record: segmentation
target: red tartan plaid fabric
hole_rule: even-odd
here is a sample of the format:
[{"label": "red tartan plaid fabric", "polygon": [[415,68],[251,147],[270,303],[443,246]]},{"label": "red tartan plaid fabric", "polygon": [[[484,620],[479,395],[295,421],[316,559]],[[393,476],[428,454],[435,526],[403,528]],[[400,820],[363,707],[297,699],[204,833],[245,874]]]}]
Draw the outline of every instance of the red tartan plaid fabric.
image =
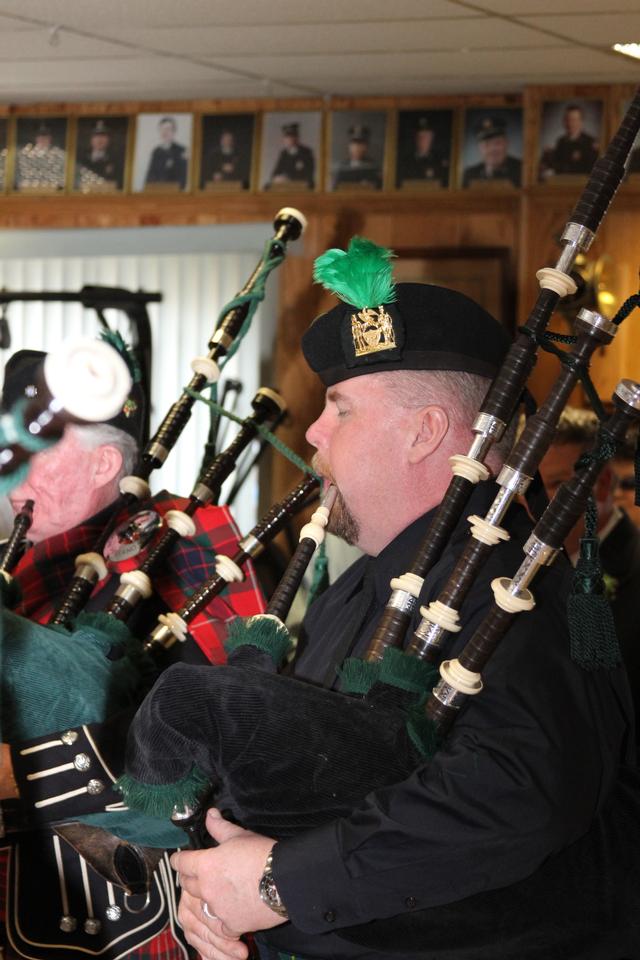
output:
[{"label": "red tartan plaid fabric", "polygon": [[[30,619],[46,623],[74,575],[74,561],[76,556],[92,549],[109,518],[108,510],[72,529],[35,545],[27,550],[14,571],[14,576],[20,586],[22,598],[15,611]],[[213,571],[216,552],[232,556],[236,551],[240,535],[227,507],[210,506],[197,510],[194,518],[196,529],[194,537],[178,542],[165,567],[155,578],[154,587],[166,610],[177,610]],[[264,611],[264,602],[252,565],[246,563],[244,582],[228,585],[222,595],[214,599],[190,624],[190,633],[208,658],[216,664],[224,661],[223,641],[226,635],[226,624],[236,616],[249,616]],[[184,509],[188,501],[163,492],[149,500],[123,512],[117,517],[117,526],[141,510],[153,508],[162,516],[170,509]],[[130,560],[107,564],[110,572],[116,575],[140,565],[144,553]],[[93,609],[100,609],[99,598],[108,581],[96,585],[90,601]]]}]

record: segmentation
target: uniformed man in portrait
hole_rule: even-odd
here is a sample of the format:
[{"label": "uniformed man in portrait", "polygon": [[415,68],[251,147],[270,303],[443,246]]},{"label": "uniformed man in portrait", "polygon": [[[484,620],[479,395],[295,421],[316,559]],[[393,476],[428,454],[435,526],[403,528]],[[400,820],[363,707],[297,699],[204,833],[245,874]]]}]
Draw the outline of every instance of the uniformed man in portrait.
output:
[{"label": "uniformed man in portrait", "polygon": [[145,179],[145,186],[158,183],[177,184],[182,191],[186,188],[188,167],[186,147],[176,142],[175,137],[177,129],[175,120],[169,116],[165,116],[158,123],[160,143],[152,152]]},{"label": "uniformed man in portrait", "polygon": [[354,124],[349,129],[348,154],[346,159],[339,164],[334,181],[334,189],[350,186],[355,186],[378,190],[382,189],[382,174],[379,166],[369,154],[370,136],[370,130],[366,125]]},{"label": "uniformed man in portrait", "polygon": [[406,181],[421,181],[434,183],[444,187],[448,187],[449,177],[449,162],[448,151],[442,149],[437,140],[437,134],[430,117],[425,115],[418,118],[414,134],[412,147],[399,161],[398,167],[397,186],[401,188]]},{"label": "uniformed man in portrait", "polygon": [[53,130],[45,121],[37,126],[33,139],[26,143],[18,150],[16,175],[15,184],[17,189],[42,188],[56,190],[64,190],[66,155],[65,151],[55,144]]},{"label": "uniformed man in portrait", "polygon": [[541,159],[540,172],[540,180],[559,174],[576,174],[589,173],[598,156],[598,145],[596,139],[584,130],[584,116],[582,106],[571,102],[565,109],[563,120],[565,133],[556,140],[555,146],[544,151]]},{"label": "uniformed man in portrait", "polygon": [[306,184],[309,189],[313,189],[315,184],[315,160],[313,152],[310,147],[300,143],[300,125],[297,121],[282,125],[282,131],[283,145],[267,185],[282,184],[293,182]]},{"label": "uniformed man in portrait", "polygon": [[469,166],[464,170],[462,187],[466,188],[478,183],[490,181],[507,181],[517,187],[521,186],[522,164],[519,158],[509,155],[508,151],[507,128],[506,122],[502,117],[487,115],[481,118],[477,124],[475,130],[478,149],[481,159],[479,163]]},{"label": "uniformed man in portrait", "polygon": [[247,189],[249,185],[249,155],[239,150],[234,132],[228,128],[224,128],[220,133],[218,143],[208,154],[205,159],[203,174],[203,185],[208,183],[235,182],[241,183],[243,189]]},{"label": "uniformed man in portrait", "polygon": [[76,175],[76,188],[87,191],[98,185],[107,184],[112,184],[118,189],[122,189],[124,173],[124,157],[115,151],[112,142],[111,130],[104,119],[98,119],[92,129],[88,147],[80,152],[78,156],[78,165]]}]

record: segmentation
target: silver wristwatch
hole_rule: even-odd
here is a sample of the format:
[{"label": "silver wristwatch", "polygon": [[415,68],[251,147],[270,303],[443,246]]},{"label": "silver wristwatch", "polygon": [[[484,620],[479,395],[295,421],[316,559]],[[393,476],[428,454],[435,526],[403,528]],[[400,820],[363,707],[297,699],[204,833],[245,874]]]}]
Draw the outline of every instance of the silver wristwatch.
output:
[{"label": "silver wristwatch", "polygon": [[262,900],[270,909],[283,918],[288,919],[288,914],[278,892],[272,872],[273,848],[268,855],[262,875],[259,884],[259,895]]}]

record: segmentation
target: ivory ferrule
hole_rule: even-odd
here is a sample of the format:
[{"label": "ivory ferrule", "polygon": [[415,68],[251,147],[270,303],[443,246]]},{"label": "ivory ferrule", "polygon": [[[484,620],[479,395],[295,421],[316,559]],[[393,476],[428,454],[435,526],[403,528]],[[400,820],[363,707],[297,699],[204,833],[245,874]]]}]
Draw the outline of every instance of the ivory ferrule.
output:
[{"label": "ivory ferrule", "polygon": [[473,515],[467,518],[470,524],[470,531],[473,538],[488,546],[494,546],[503,540],[505,541],[510,539],[510,535],[506,530],[484,518],[477,515]]},{"label": "ivory ferrule", "polygon": [[170,510],[164,515],[168,526],[182,537],[193,537],[196,531],[196,527],[195,523],[191,517],[183,511],[175,510]]},{"label": "ivory ferrule", "polygon": [[517,584],[515,580],[504,577],[502,578],[495,578],[490,585],[494,594],[495,603],[503,610],[511,614],[516,614],[529,611],[535,607],[535,601],[533,596],[529,590],[521,584]]},{"label": "ivory ferrule", "polygon": [[541,289],[549,289],[556,293],[561,297],[574,294],[577,290],[577,285],[570,275],[550,266],[537,271],[536,276],[539,282]]},{"label": "ivory ferrule", "polygon": [[459,476],[469,481],[474,484],[488,479],[490,475],[488,468],[478,460],[472,458],[464,455],[458,454],[449,458],[449,462],[454,476]]},{"label": "ivory ferrule", "polygon": [[424,578],[411,572],[407,572],[397,578],[393,578],[390,582],[390,586],[393,591],[403,591],[418,599],[424,583]]},{"label": "ivory ferrule", "polygon": [[130,475],[122,478],[119,483],[119,489],[121,494],[131,494],[140,500],[149,498],[151,495],[150,485],[143,479],[134,475]]},{"label": "ivory ferrule", "polygon": [[88,552],[90,553],[81,554],[76,557],[74,562],[75,566],[75,575],[94,582],[105,579],[108,574],[108,570],[104,558],[96,552]]},{"label": "ivory ferrule", "polygon": [[481,692],[483,685],[480,674],[468,670],[460,664],[458,658],[453,660],[445,661],[440,665],[440,673],[443,680],[461,694],[467,696],[471,696],[476,695]]}]

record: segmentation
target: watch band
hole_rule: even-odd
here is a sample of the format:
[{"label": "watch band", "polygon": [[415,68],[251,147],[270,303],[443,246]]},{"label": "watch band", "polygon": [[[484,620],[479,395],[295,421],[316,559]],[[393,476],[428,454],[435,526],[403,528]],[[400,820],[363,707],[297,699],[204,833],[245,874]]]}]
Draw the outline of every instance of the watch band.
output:
[{"label": "watch band", "polygon": [[288,914],[286,909],[278,892],[276,884],[273,877],[272,868],[274,846],[268,854],[265,865],[259,884],[258,892],[261,899],[270,909],[284,919],[288,919]]}]

